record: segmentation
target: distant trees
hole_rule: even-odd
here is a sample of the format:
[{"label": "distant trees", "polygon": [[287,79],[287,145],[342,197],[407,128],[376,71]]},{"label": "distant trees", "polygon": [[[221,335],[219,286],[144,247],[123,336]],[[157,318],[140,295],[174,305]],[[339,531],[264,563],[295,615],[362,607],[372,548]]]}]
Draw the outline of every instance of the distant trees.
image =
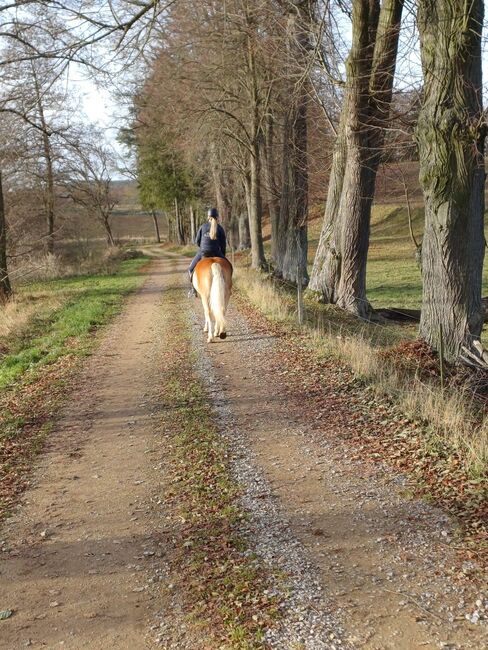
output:
[{"label": "distant trees", "polygon": [[[0,5],[0,133],[1,137],[0,168],[4,190],[0,204],[0,292],[4,299],[11,293],[7,267],[9,243],[17,246],[19,233],[43,240],[45,251],[50,253],[54,250],[60,206],[63,202],[59,195],[66,180],[63,164],[66,140],[72,136],[72,120],[68,119],[66,97],[59,84],[70,62],[98,68],[100,61],[99,43],[110,42],[126,65],[142,49],[151,31],[164,16],[173,0],[149,0],[145,1],[127,0],[102,1],[98,3],[64,2],[57,0],[21,0]],[[12,207],[23,223],[36,224],[30,233],[10,222]],[[10,198],[14,192],[20,200],[14,203],[4,200],[6,193]],[[44,232],[37,234],[40,218],[44,220]]]},{"label": "distant trees", "polygon": [[112,176],[116,168],[116,162],[113,150],[103,142],[95,130],[91,136],[91,140],[72,141],[67,152],[68,162],[65,186],[65,191],[74,203],[83,208],[88,218],[94,217],[104,229],[108,246],[115,246],[116,242],[112,230],[112,217],[114,208],[118,201],[113,187]]}]

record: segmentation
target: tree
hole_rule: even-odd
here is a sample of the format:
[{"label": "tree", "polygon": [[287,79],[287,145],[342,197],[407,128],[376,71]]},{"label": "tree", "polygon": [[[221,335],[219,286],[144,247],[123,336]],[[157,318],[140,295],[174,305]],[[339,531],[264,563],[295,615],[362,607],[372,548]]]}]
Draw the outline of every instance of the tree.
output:
[{"label": "tree", "polygon": [[91,142],[86,141],[71,144],[71,165],[66,186],[68,194],[75,203],[83,207],[86,211],[88,216],[94,216],[104,229],[108,246],[115,246],[116,242],[113,235],[111,222],[114,207],[118,201],[113,191],[112,174],[116,166],[113,150],[104,143],[100,136],[95,133]]},{"label": "tree", "polygon": [[0,303],[4,303],[9,300],[12,293],[7,263],[6,244],[6,229],[5,208],[3,192],[3,188],[2,175],[0,170]]},{"label": "tree", "polygon": [[384,144],[384,127],[388,124],[403,0],[384,0],[380,7],[379,0],[357,0],[353,5],[352,22],[353,32],[351,49],[346,64],[347,79],[331,171],[323,226],[309,287],[318,292],[324,301],[335,303],[363,318],[369,318],[373,313],[366,296],[366,266],[369,243],[369,229],[377,172]]},{"label": "tree", "polygon": [[285,114],[283,134],[282,169],[282,187],[280,195],[280,207],[274,258],[276,274],[288,280],[305,284],[308,282],[307,259],[308,244],[307,237],[308,198],[307,113],[310,95],[308,67],[311,47],[310,34],[315,2],[305,1],[284,2],[287,15],[286,42],[286,69],[288,91],[288,104]]},{"label": "tree", "polygon": [[416,132],[420,162],[420,179],[425,201],[425,229],[422,246],[422,267],[423,289],[420,336],[436,349],[440,347],[441,327],[446,358],[452,361],[460,357],[481,363],[479,341],[483,320],[481,300],[481,281],[484,252],[484,143],[486,135],[486,124],[483,113],[481,55],[481,45],[483,18],[483,1],[477,0],[467,3],[457,0],[420,0],[418,13],[422,66],[424,78],[424,95]]}]

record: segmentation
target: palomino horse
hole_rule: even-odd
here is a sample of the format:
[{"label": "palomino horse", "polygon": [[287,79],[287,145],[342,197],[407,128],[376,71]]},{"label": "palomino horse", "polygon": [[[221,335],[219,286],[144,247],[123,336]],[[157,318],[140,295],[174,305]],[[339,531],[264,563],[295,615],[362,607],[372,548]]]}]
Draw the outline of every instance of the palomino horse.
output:
[{"label": "palomino horse", "polygon": [[[211,342],[214,337],[226,338],[226,328],[225,315],[231,292],[232,284],[232,266],[226,258],[209,257],[200,259],[194,270],[192,282],[202,301],[205,317],[205,325],[204,332],[208,332],[207,342]],[[212,330],[212,318],[215,324]]]}]

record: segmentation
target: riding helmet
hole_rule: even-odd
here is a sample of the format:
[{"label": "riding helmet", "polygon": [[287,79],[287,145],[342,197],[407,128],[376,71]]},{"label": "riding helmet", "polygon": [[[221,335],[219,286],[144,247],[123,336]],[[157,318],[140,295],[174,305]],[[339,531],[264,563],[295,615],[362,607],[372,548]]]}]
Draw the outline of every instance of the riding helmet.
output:
[{"label": "riding helmet", "polygon": [[216,219],[220,216],[219,215],[217,208],[213,207],[208,210],[208,217],[211,217]]}]

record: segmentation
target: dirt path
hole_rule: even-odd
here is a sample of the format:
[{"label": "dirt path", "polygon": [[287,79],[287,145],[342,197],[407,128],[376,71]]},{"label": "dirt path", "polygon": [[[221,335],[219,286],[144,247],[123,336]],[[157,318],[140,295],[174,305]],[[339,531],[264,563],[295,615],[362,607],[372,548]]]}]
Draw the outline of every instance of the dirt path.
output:
[{"label": "dirt path", "polygon": [[13,609],[15,615],[0,624],[0,648],[7,650],[28,646],[102,649],[113,648],[134,650],[151,646],[148,631],[157,607],[146,587],[150,574],[154,572],[160,552],[154,537],[158,525],[149,504],[158,485],[149,452],[153,436],[153,416],[156,406],[147,397],[156,378],[155,356],[160,343],[157,328],[161,291],[165,281],[166,263],[159,261],[154,263],[144,288],[130,299],[124,312],[107,331],[99,348],[91,358],[54,431],[33,480],[34,487],[27,492],[22,506],[0,534],[0,609]]},{"label": "dirt path", "polygon": [[429,648],[486,648],[483,626],[466,622],[479,595],[451,579],[449,572],[454,567],[453,530],[447,518],[437,510],[402,497],[402,479],[352,459],[346,445],[334,439],[333,431],[318,433],[308,426],[299,407],[286,397],[284,380],[272,370],[279,347],[273,337],[254,330],[235,308],[230,309],[229,339],[207,346],[200,330],[201,306],[183,303],[185,260],[156,260],[144,288],[129,300],[125,311],[105,333],[100,347],[88,362],[69,406],[65,407],[19,511],[0,532],[0,609],[14,609],[14,616],[0,623],[0,648],[45,647],[135,650],[156,647],[157,630],[170,627],[173,616],[180,639],[167,647],[194,650],[197,646],[179,625],[182,613],[174,614],[168,602],[162,603],[155,581],[164,577],[164,548],[159,535],[166,524],[161,495],[164,442],[158,430],[158,354],[164,344],[160,332],[163,288],[181,286],[182,303],[195,324],[196,349],[200,351],[200,372],[213,398],[220,425],[231,441],[232,467],[245,488],[244,503],[250,513],[248,534],[270,565],[287,573],[296,615],[290,630],[281,632],[273,647],[286,650],[352,647],[372,650]]},{"label": "dirt path", "polygon": [[229,312],[229,336],[225,342],[219,342],[205,348],[213,367],[217,383],[224,393],[223,404],[232,412],[234,429],[250,445],[254,463],[273,487],[271,497],[277,499],[293,535],[298,538],[317,573],[325,594],[332,598],[349,640],[357,648],[403,650],[418,648],[483,648],[488,646],[486,623],[472,624],[467,617],[477,622],[487,604],[485,595],[453,576],[457,571],[455,528],[447,516],[425,503],[405,498],[405,481],[393,472],[353,460],[356,452],[334,436],[334,431],[320,430],[306,424],[313,420],[314,413],[303,413],[306,401],[290,400],[284,381],[275,371],[279,366],[279,350],[273,337],[256,331],[232,306]]}]

